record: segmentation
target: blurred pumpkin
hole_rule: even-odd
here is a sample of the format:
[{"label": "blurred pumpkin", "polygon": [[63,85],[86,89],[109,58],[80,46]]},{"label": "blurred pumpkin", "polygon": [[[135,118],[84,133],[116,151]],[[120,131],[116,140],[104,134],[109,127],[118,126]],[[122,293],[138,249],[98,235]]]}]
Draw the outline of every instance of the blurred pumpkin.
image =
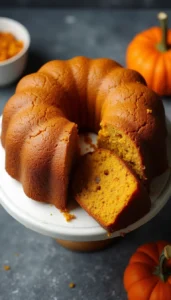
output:
[{"label": "blurred pumpkin", "polygon": [[171,245],[164,241],[157,241],[159,242],[146,244],[138,248],[131,258],[127,267],[124,274],[124,286],[127,292],[128,298],[130,300],[171,300]]},{"label": "blurred pumpkin", "polygon": [[153,27],[138,34],[133,39],[128,46],[126,54],[126,61],[127,67],[136,70],[142,74],[146,81],[148,86],[156,92],[161,95],[171,95],[171,29],[167,29],[167,22],[168,18],[166,13],[162,12],[158,14],[158,18],[160,22],[161,27]]}]

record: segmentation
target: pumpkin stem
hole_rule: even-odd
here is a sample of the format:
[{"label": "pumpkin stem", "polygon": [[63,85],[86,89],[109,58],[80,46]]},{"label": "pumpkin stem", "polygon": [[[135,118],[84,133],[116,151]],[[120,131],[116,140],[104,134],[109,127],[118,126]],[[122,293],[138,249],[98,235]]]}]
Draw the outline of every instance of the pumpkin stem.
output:
[{"label": "pumpkin stem", "polygon": [[158,19],[160,22],[160,24],[162,36],[160,43],[159,42],[156,46],[157,48],[160,52],[164,52],[167,51],[168,47],[167,42],[168,26],[168,17],[166,13],[162,12],[161,11],[158,15]]},{"label": "pumpkin stem", "polygon": [[159,266],[157,266],[155,271],[154,274],[160,277],[160,279],[164,282],[166,282],[168,278],[171,274],[171,272],[168,271],[166,267],[166,261],[171,258],[171,246],[169,245],[168,245],[164,247],[164,249],[161,254],[159,260]]}]

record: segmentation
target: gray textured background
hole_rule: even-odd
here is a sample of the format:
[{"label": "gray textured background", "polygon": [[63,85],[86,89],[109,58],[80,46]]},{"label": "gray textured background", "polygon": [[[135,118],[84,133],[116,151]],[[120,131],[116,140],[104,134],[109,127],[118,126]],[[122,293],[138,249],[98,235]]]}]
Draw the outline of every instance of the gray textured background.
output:
[{"label": "gray textured background", "polygon": [[72,7],[70,8],[79,7],[109,8],[113,7],[114,8],[171,8],[171,1],[169,0],[0,0],[0,6],[7,6],[9,5],[19,7],[17,6],[30,7],[34,6],[39,7],[47,6],[49,7],[53,6],[54,7]]},{"label": "gray textured background", "polygon": [[[137,247],[143,243],[162,239],[171,240],[171,200],[155,218],[137,230],[118,240],[109,248],[100,252],[88,254],[70,252],[57,245],[53,239],[38,234],[27,229],[12,218],[0,206],[0,300],[126,300],[126,295],[123,286],[123,273],[130,257]],[[115,59],[121,63],[125,64],[125,51],[128,43],[137,32],[155,24],[158,10],[119,10],[115,11],[109,10],[77,10],[39,9],[1,9],[0,14],[20,21],[27,27],[31,35],[31,45],[28,66],[25,73],[35,72],[45,61],[52,59],[63,59],[78,55],[86,55],[90,57],[109,57]],[[0,115],[6,102],[14,91],[15,85],[0,89]],[[166,98],[164,102],[167,116],[171,121],[171,98]],[[12,268],[8,272],[3,270],[3,264],[9,264]],[[72,281],[76,283],[75,289],[69,289],[68,284]],[[167,12],[171,19],[171,10]]]}]

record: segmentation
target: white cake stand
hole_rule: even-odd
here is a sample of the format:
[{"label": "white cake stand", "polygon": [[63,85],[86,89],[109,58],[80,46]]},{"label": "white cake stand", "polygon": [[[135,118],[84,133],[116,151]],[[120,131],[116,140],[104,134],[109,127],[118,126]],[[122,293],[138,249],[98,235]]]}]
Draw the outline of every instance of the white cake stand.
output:
[{"label": "white cake stand", "polygon": [[[14,218],[25,226],[37,232],[54,238],[71,241],[79,241],[79,242],[104,240],[120,236],[138,228],[153,218],[164,206],[167,202],[171,194],[171,175],[170,168],[161,176],[155,179],[152,184],[150,195],[152,204],[150,212],[138,221],[128,227],[114,233],[110,236],[108,236],[106,231],[91,217],[81,208],[78,206],[72,209],[70,213],[74,214],[77,218],[67,223],[62,213],[52,205],[37,202],[30,199],[24,194],[21,184],[10,177],[6,172],[4,167],[5,163],[5,153],[0,143],[0,202],[6,211]],[[168,133],[169,131],[168,144],[169,165],[171,165],[171,124],[167,121]],[[89,151],[90,147],[84,143],[83,137],[81,137],[80,142],[83,152]],[[1,123],[2,119],[0,116],[0,130],[1,128]],[[95,140],[95,134],[90,136]]]}]

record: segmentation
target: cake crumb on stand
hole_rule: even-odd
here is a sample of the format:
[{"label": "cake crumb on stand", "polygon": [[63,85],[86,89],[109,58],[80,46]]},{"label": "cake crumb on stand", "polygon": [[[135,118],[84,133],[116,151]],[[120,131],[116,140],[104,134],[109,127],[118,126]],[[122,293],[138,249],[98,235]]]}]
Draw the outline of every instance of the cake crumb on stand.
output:
[{"label": "cake crumb on stand", "polygon": [[112,235],[112,233],[111,232],[107,232],[107,236],[109,239]]},{"label": "cake crumb on stand", "polygon": [[76,216],[75,215],[70,213],[69,211],[65,210],[66,211],[61,211],[61,212],[65,218],[65,219],[67,222],[71,222],[72,220],[76,219]]},{"label": "cake crumb on stand", "polygon": [[125,237],[126,233],[124,232],[120,232],[120,236],[123,237]]}]

